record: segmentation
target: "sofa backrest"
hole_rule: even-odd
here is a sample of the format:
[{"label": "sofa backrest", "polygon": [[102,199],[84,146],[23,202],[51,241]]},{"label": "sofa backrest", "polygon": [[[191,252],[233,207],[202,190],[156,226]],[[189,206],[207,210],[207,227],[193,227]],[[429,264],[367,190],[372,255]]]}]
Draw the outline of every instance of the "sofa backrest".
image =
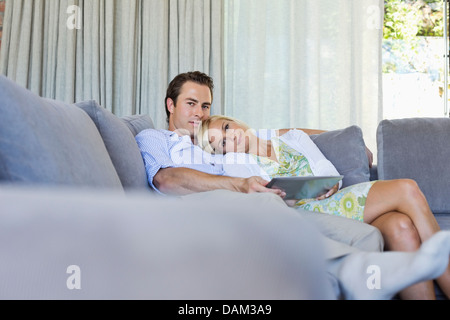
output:
[{"label": "sofa backrest", "polygon": [[410,119],[384,120],[379,124],[377,134],[378,156],[378,176],[380,180],[387,180],[405,178],[415,180],[425,195],[432,211],[436,213],[450,213],[450,202],[448,198],[450,187],[450,169],[449,165],[450,153],[450,118],[413,118]]},{"label": "sofa backrest", "polygon": [[90,117],[81,109],[74,105],[40,97],[3,76],[0,76],[0,182],[40,185],[57,185],[83,187],[105,188],[123,190],[121,181],[103,141],[102,137]]}]

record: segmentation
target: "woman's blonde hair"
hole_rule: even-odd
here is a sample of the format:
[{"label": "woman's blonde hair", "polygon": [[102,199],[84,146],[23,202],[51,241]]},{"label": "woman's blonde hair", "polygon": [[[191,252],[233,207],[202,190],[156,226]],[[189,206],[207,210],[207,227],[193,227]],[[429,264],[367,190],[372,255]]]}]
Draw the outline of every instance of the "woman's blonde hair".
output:
[{"label": "woman's blonde hair", "polygon": [[209,128],[211,124],[216,121],[221,120],[232,122],[234,122],[243,127],[247,129],[251,128],[245,123],[237,119],[230,117],[220,115],[216,115],[202,121],[201,125],[199,127],[197,134],[197,144],[205,151],[214,155],[215,151],[211,145],[209,139]]}]

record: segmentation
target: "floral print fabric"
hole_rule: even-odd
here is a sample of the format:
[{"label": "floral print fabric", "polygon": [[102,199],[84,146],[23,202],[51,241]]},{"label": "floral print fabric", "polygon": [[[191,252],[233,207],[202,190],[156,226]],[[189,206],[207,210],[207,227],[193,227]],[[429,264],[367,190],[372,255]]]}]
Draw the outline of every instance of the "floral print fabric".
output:
[{"label": "floral print fabric", "polygon": [[[340,216],[360,221],[363,221],[363,215],[368,193],[375,181],[353,185],[342,189],[330,197],[324,200],[308,199],[302,199],[297,202],[294,207],[306,210]],[[314,176],[307,158],[297,151],[276,137],[271,140],[278,162],[265,157],[255,156],[255,159],[260,167],[266,171],[271,178],[287,176]]]},{"label": "floral print fabric", "polygon": [[353,219],[363,222],[365,205],[369,191],[375,182],[371,180],[371,182],[362,183],[350,186],[339,191],[327,199],[321,200],[309,199],[301,200],[296,203],[295,207],[310,211],[313,211],[335,215]]}]

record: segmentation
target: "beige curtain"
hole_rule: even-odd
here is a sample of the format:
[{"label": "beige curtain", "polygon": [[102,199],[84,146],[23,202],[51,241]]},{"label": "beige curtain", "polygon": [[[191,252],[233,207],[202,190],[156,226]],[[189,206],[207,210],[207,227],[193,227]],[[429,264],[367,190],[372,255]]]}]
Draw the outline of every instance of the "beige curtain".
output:
[{"label": "beige curtain", "polygon": [[0,54],[0,72],[39,95],[68,102],[75,102],[93,99],[119,116],[135,114],[149,114],[158,128],[164,128],[166,124],[164,105],[165,90],[169,81],[180,72],[199,70],[211,75],[216,83],[215,98],[213,112],[222,113],[222,1],[213,0],[6,0],[2,46]]},{"label": "beige curtain", "polygon": [[382,116],[381,53],[382,30],[384,13],[384,1],[378,0],[226,0],[224,22],[225,28],[225,114],[242,119],[256,128],[316,128],[328,130],[339,129],[352,125],[359,125],[363,130],[365,139],[371,150],[376,151],[376,128]]}]

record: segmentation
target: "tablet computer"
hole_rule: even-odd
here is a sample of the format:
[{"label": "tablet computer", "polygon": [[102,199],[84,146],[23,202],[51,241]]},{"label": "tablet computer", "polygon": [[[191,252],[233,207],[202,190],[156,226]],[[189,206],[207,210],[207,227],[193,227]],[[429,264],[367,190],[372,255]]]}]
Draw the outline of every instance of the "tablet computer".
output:
[{"label": "tablet computer", "polygon": [[279,189],[286,192],[285,200],[295,200],[316,198],[327,193],[332,188],[343,179],[343,176],[317,176],[299,177],[278,177],[271,180],[267,186],[267,188],[272,188]]}]

